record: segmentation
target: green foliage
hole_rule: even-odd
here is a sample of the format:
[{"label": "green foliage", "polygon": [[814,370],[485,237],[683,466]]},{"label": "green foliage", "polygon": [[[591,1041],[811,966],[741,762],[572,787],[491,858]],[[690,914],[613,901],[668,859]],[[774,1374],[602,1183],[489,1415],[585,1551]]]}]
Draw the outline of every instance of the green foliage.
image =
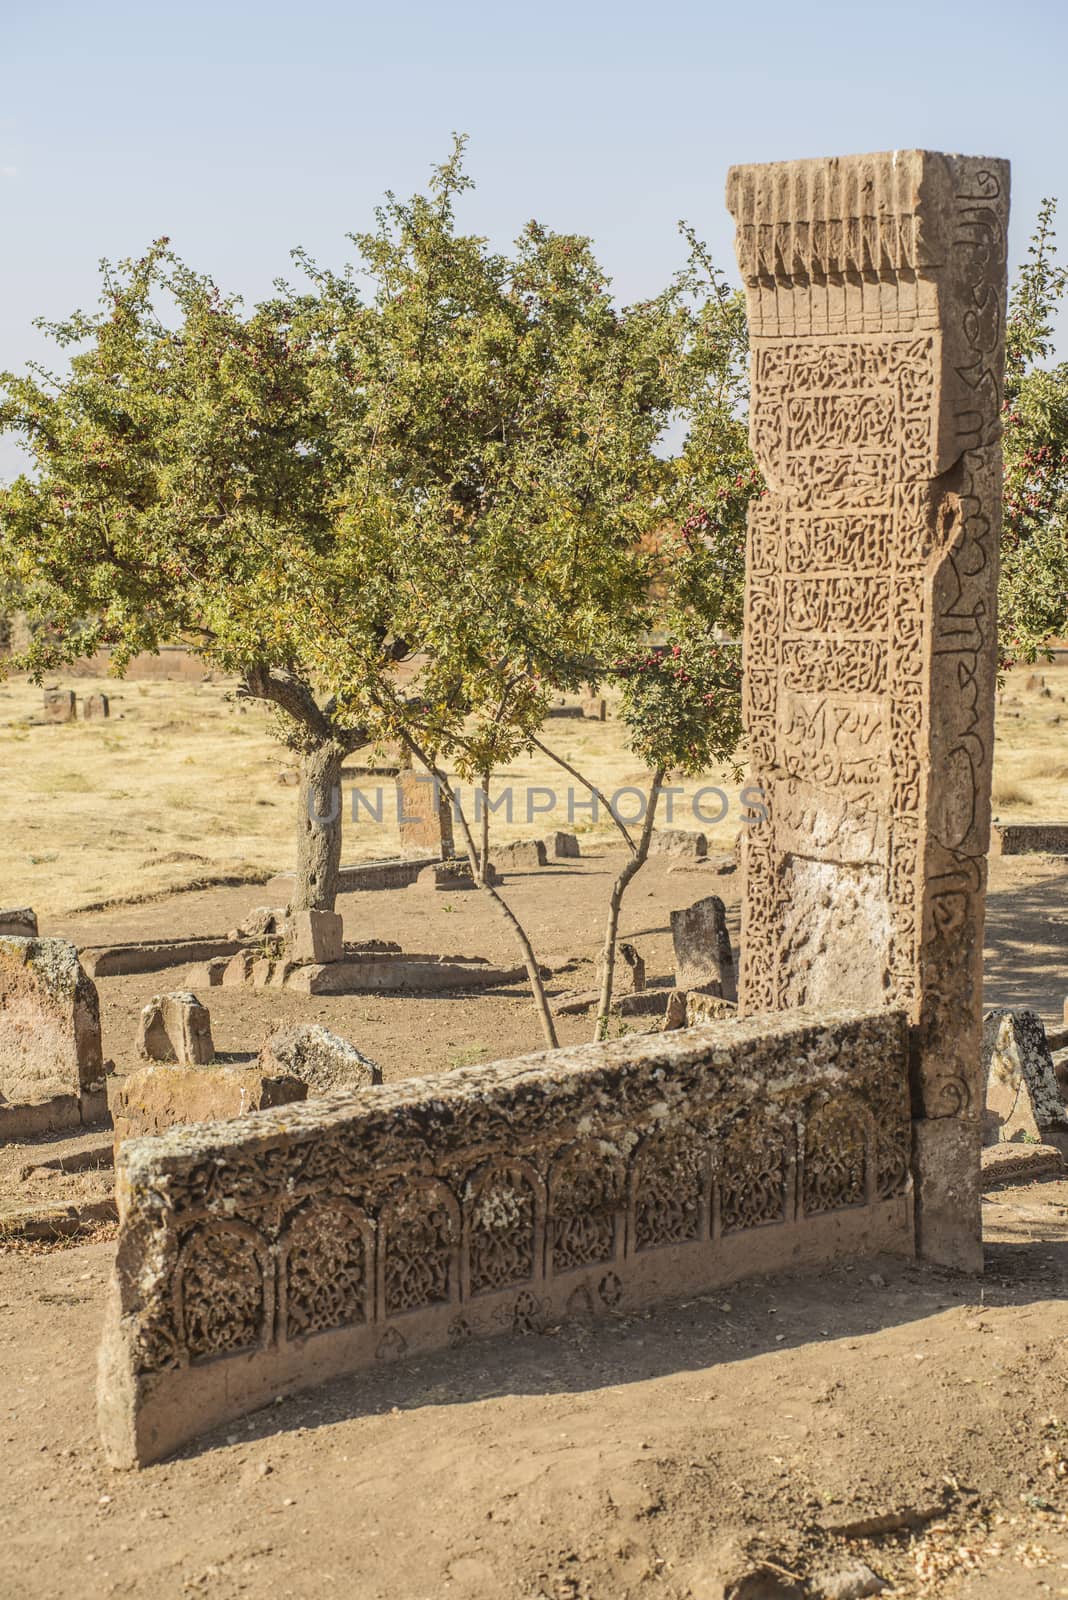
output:
[{"label": "green foliage", "polygon": [[1053,346],[1053,320],[1068,291],[1068,269],[1055,264],[1055,200],[1044,200],[1026,261],[1011,292],[1007,327],[1004,420],[1005,481],[999,604],[1002,665],[1035,659],[1050,636],[1068,633],[1068,361],[1048,365]]}]

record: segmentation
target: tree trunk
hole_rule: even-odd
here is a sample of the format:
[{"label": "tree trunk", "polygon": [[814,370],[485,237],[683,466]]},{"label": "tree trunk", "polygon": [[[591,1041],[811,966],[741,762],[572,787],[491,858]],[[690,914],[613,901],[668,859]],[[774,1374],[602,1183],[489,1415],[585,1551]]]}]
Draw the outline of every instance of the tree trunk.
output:
[{"label": "tree trunk", "polygon": [[489,796],[490,771],[482,773],[481,784],[482,806],[479,871],[478,877],[480,885],[485,882],[489,865],[490,831]]},{"label": "tree trunk", "polygon": [[622,901],[628,886],[647,859],[655,816],[666,771],[660,768],[654,776],[649,803],[636,850],[624,865],[613,886],[610,898],[602,957],[603,963],[602,984],[594,1041],[603,1041],[607,1035],[612,998],[615,958],[619,919]]},{"label": "tree trunk", "polygon": [[294,910],[334,910],[338,887],[342,837],[342,816],[340,774],[345,751],[338,742],[325,741],[305,751],[301,756],[297,840],[296,880],[290,907]]}]

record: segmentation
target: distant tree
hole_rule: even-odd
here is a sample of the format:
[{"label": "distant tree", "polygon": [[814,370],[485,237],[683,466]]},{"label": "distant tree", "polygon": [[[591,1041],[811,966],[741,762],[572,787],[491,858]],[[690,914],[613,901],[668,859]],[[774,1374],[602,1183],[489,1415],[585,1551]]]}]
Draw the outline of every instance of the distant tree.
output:
[{"label": "distant tree", "polygon": [[209,663],[240,676],[243,691],[274,708],[277,734],[300,758],[296,907],[333,907],[342,828],[335,798],[343,757],[368,741],[367,729],[316,688],[316,656],[300,612],[305,572],[313,571],[319,603],[341,614],[347,595],[334,570],[338,536],[335,497],[347,465],[336,424],[316,389],[316,366],[323,356],[297,329],[306,307],[300,300],[275,299],[245,317],[238,302],[180,263],[161,239],[141,260],[103,266],[102,310],[42,325],[70,355],[69,373],[59,378],[37,367],[26,376],[0,376],[0,427],[18,434],[35,467],[0,492],[0,590],[15,588],[35,629],[29,649],[6,664],[36,677],[104,648],[120,676],[134,654],[180,639]]},{"label": "distant tree", "polygon": [[1051,362],[1055,316],[1068,296],[1068,268],[1057,265],[1054,227],[1056,200],[1046,199],[1042,204],[1030,248],[1009,296],[1004,413],[1005,480],[999,606],[999,629],[1002,665],[1036,660],[1049,637],[1068,633],[1068,362]]}]

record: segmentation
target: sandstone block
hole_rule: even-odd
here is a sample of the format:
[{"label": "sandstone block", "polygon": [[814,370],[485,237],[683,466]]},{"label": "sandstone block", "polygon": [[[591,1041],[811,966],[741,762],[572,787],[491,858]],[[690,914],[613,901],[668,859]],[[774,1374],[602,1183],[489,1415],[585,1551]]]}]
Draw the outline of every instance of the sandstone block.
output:
[{"label": "sandstone block", "polygon": [[110,718],[110,703],[108,695],[97,693],[86,697],[83,706],[83,720],[103,720]]},{"label": "sandstone block", "polygon": [[595,695],[588,695],[583,698],[582,705],[582,714],[587,719],[602,721],[607,720],[607,702],[603,697]]},{"label": "sandstone block", "polygon": [[74,692],[56,689],[44,690],[43,701],[43,713],[46,721],[56,723],[68,723],[76,720],[76,697]]},{"label": "sandstone block", "polygon": [[188,976],[188,987],[192,990],[221,986],[224,981],[225,972],[233,958],[219,957],[198,964],[191,969]]},{"label": "sandstone block", "polygon": [[983,1046],[986,1092],[982,1143],[1032,1141],[1058,1147],[1068,1156],[1068,1120],[1041,1018],[1031,1009],[1001,1009],[990,1012],[984,1021]]},{"label": "sandstone block", "polygon": [[194,994],[188,991],[178,991],[154,998],[142,1009],[137,1042],[138,1053],[145,1061],[174,1062],[184,1066],[203,1065],[212,1062],[215,1054],[211,1031],[210,1014]]},{"label": "sandstone block", "polygon": [[255,939],[281,935],[284,930],[287,915],[285,907],[258,906],[247,913],[231,934],[232,938],[251,938]]},{"label": "sandstone block", "polygon": [[38,924],[35,912],[29,908],[0,909],[0,937],[38,938]]},{"label": "sandstone block", "polygon": [[305,962],[323,964],[341,960],[344,954],[343,919],[339,913],[323,910],[302,910],[291,913],[286,925],[286,954],[291,961],[298,964]]},{"label": "sandstone block", "polygon": [[74,946],[60,939],[0,938],[0,1100],[12,1103],[36,1102],[62,1095],[78,1095],[99,1085],[106,1074],[101,1045],[99,1002],[96,987],[82,968]]},{"label": "sandstone block", "polygon": [[534,869],[547,866],[548,856],[545,843],[541,840],[520,840],[500,845],[494,848],[494,865],[503,870]]},{"label": "sandstone block", "polygon": [[578,837],[573,833],[565,831],[555,831],[544,838],[544,842],[548,859],[576,859],[581,857],[580,843]]},{"label": "sandstone block", "polygon": [[734,960],[723,901],[717,896],[708,896],[681,910],[673,911],[670,918],[675,962],[675,982],[679,989],[703,989],[730,1001],[737,998]]},{"label": "sandstone block", "polygon": [[244,1116],[250,1112],[303,1100],[307,1097],[307,1085],[297,1077],[281,1073],[268,1073],[261,1069],[226,1066],[207,1067],[156,1064],[133,1071],[118,1083],[112,1099],[115,1150],[127,1139],[159,1134],[177,1125],[208,1123]]},{"label": "sandstone block", "polygon": [[260,1053],[259,1066],[266,1075],[280,1074],[299,1079],[306,1084],[310,1097],[365,1088],[382,1081],[381,1068],[349,1042],[321,1026],[313,1024],[297,1024],[279,1029],[267,1039]]},{"label": "sandstone block", "polygon": [[649,852],[651,856],[664,855],[697,860],[706,857],[708,848],[706,835],[700,832],[685,829],[668,828],[654,829],[651,839]]}]

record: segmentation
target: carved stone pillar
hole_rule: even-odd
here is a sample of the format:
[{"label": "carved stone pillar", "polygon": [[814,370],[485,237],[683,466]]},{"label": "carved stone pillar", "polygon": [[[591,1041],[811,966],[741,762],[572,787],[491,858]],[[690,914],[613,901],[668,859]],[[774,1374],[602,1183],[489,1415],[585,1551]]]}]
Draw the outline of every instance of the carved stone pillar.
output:
[{"label": "carved stone pillar", "polygon": [[747,832],[740,1005],[743,1014],[805,1006],[901,1004],[911,1013],[917,1248],[929,1260],[977,1269],[982,1261],[979,1207],[981,975],[996,659],[996,594],[1001,482],[1000,418],[1004,355],[1008,165],[1004,161],[909,151],[734,168],[727,182],[752,339],[751,441],[769,489],[750,511],[745,638],[745,708],[754,780],[763,787],[768,818]]}]

